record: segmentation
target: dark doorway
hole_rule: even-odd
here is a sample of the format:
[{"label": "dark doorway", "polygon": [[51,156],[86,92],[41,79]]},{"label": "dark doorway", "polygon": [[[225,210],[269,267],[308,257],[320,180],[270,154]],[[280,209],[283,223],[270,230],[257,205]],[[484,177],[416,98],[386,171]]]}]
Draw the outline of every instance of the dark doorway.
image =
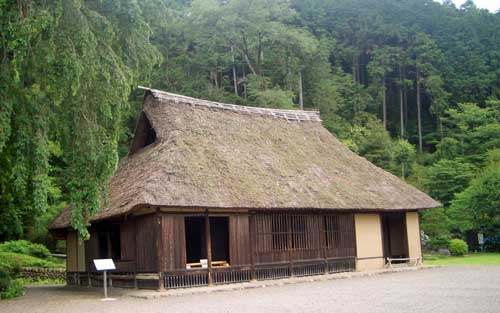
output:
[{"label": "dark doorway", "polygon": [[186,257],[187,263],[196,263],[200,262],[200,259],[206,259],[205,230],[205,217],[185,217],[186,251]]},{"label": "dark doorway", "polygon": [[229,221],[228,217],[210,217],[211,244],[212,256],[212,261],[225,261],[229,263]]},{"label": "dark doorway", "polygon": [[381,215],[382,221],[383,242],[384,250],[384,258],[408,258],[408,246],[407,242],[406,221],[406,217],[405,213],[386,213]]},{"label": "dark doorway", "polygon": [[[186,259],[187,263],[199,263],[201,259],[207,259],[206,247],[205,224],[205,217],[186,217],[185,220],[186,248]],[[211,243],[212,261],[225,261],[229,263],[229,217],[210,217],[209,220],[210,225]]]}]

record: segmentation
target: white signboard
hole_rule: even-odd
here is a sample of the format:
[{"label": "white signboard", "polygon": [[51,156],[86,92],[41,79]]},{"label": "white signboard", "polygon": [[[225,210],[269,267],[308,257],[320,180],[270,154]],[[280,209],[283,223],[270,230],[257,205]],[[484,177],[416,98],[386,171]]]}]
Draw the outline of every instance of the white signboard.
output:
[{"label": "white signboard", "polygon": [[116,268],[114,263],[112,259],[94,259],[93,261],[96,268],[96,270],[101,271],[111,270],[115,270]]},{"label": "white signboard", "polygon": [[484,243],[484,237],[483,233],[479,233],[477,234],[478,238],[478,243],[479,245],[483,245]]}]

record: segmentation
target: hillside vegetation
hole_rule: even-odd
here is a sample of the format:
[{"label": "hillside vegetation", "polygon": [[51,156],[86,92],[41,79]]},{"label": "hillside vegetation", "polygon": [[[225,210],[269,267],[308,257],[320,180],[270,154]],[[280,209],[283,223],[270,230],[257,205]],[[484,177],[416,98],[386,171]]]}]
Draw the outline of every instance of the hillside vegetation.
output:
[{"label": "hillside vegetation", "polygon": [[122,0],[86,1],[76,0],[32,1],[0,0],[0,178],[0,241],[19,238],[47,242],[47,223],[67,202],[72,204],[74,226],[85,238],[88,217],[98,211],[110,176],[116,168],[119,158],[126,154],[140,106],[142,92],[134,86],[141,85],[201,98],[246,105],[291,108],[319,109],[325,126],[355,152],[406,180],[442,202],[444,208],[424,212],[422,228],[437,247],[452,237],[462,237],[470,230],[485,232],[490,249],[500,248],[500,100],[500,15],[479,9],[469,0],[458,9],[449,0],[442,4],[429,0],[274,0]]}]

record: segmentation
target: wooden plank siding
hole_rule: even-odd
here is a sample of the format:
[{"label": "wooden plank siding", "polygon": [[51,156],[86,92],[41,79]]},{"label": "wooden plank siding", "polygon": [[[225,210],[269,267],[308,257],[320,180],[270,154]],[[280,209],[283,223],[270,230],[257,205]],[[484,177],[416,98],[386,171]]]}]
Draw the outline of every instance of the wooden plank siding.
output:
[{"label": "wooden plank siding", "polygon": [[160,271],[179,270],[185,269],[186,263],[185,225],[184,216],[172,215],[164,215],[160,217],[161,219],[161,238],[158,238],[162,244],[160,248]]},{"label": "wooden plank siding", "polygon": [[247,265],[251,264],[250,234],[249,221],[249,215],[234,215],[229,217],[229,231],[230,259],[229,261],[231,266]]},{"label": "wooden plank siding", "polygon": [[120,233],[121,261],[135,261],[136,250],[135,241],[135,221],[128,221],[121,224],[120,227]]},{"label": "wooden plank siding", "polygon": [[157,243],[157,219],[155,215],[144,215],[146,216],[141,216],[136,219],[136,272],[158,272]]},{"label": "wooden plank siding", "polygon": [[98,258],[98,240],[97,229],[93,226],[92,225],[89,229],[90,237],[85,243],[86,255],[86,267],[88,272],[97,272],[93,263],[93,260]]}]

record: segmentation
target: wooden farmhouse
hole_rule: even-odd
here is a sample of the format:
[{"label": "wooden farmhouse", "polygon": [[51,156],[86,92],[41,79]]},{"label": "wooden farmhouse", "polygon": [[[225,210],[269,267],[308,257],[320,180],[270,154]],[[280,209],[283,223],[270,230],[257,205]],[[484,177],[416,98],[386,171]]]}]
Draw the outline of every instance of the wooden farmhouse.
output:
[{"label": "wooden farmhouse", "polygon": [[438,203],[422,192],[352,152],[323,127],[318,112],[258,108],[211,102],[154,90],[147,90],[129,154],[121,162],[110,182],[107,207],[91,218],[90,240],[82,242],[70,225],[71,211],[67,208],[56,217],[50,227],[54,236],[67,241],[67,284],[84,285],[100,285],[103,279],[93,266],[93,259],[112,258],[118,268],[108,276],[113,286],[157,289],[186,287],[311,275],[348,271],[361,271],[383,268],[388,258],[399,258],[414,262],[421,257],[419,210],[437,207]]}]

